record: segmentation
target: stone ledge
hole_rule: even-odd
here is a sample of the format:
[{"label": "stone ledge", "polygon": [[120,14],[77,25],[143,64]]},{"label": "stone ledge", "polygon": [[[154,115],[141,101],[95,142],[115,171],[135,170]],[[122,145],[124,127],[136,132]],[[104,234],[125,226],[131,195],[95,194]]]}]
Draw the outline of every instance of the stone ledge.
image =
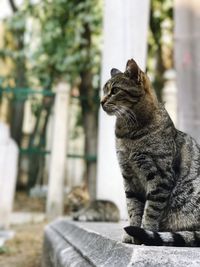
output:
[{"label": "stone ledge", "polygon": [[159,267],[163,266],[170,267],[200,267],[200,248],[186,248],[164,247],[153,247],[132,245],[124,244],[119,241],[122,233],[122,224],[110,223],[79,223],[64,219],[59,219],[45,227],[43,251],[43,267],[83,267],[90,266],[113,267],[123,267],[127,266],[142,267]]}]

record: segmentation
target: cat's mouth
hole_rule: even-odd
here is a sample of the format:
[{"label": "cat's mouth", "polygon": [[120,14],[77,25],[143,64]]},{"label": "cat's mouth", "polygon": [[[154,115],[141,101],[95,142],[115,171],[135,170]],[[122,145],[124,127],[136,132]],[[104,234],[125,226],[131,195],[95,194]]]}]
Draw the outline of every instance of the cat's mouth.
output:
[{"label": "cat's mouth", "polygon": [[102,103],[102,107],[105,112],[109,115],[115,115],[116,113],[116,107],[112,105],[109,105],[105,103]]}]

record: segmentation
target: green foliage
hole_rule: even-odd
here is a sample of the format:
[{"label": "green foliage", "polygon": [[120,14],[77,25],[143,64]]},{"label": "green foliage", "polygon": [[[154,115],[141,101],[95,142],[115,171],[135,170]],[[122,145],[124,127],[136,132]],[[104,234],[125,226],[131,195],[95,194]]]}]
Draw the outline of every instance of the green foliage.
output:
[{"label": "green foliage", "polygon": [[1,247],[0,248],[0,255],[3,254],[9,254],[10,250],[7,248],[9,247],[3,246]]},{"label": "green foliage", "polygon": [[153,37],[155,44],[159,45],[160,42],[162,42],[163,33],[165,26],[166,22],[168,21],[170,24],[169,30],[171,30],[172,22],[173,8],[173,4],[172,0],[167,0],[163,1],[159,0],[152,0],[151,3],[151,8],[150,23],[150,27]]},{"label": "green foliage", "polygon": [[24,4],[21,9],[16,12],[14,12],[12,16],[8,17],[4,22],[4,45],[0,51],[0,57],[5,63],[6,65],[8,59],[12,63],[12,67],[9,66],[10,70],[9,74],[5,77],[4,78],[5,83],[2,84],[9,85],[8,81],[12,78],[12,84],[18,85],[19,86],[23,85],[24,86],[26,85],[25,80],[24,70],[25,68],[25,57],[24,36],[26,28],[27,15],[26,14],[26,0]]},{"label": "green foliage", "polygon": [[[33,20],[32,22],[33,28],[36,32],[38,41],[37,45],[34,49],[34,51],[30,51],[31,57],[30,55],[29,73],[39,78],[40,83],[47,87],[49,87],[59,79],[67,79],[71,84],[78,81],[80,73],[85,69],[92,70],[95,82],[95,75],[99,73],[100,57],[100,48],[99,44],[101,29],[102,14],[101,9],[101,1],[97,0],[88,0],[84,1],[76,0],[45,0],[33,7],[31,15]],[[88,27],[91,33],[91,40],[89,44],[87,39],[84,35],[85,27]]]},{"label": "green foliage", "polygon": [[150,28],[148,42],[148,71],[152,74],[153,78],[153,84],[159,98],[161,101],[162,95],[162,90],[164,86],[165,81],[164,76],[164,72],[168,69],[173,67],[173,7],[173,0],[164,0],[166,1],[158,0],[151,0],[150,19]]},{"label": "green foliage", "polygon": [[[4,43],[4,47],[0,51],[0,58],[3,60],[10,58],[15,66],[12,70],[8,78],[12,77],[16,80],[17,73],[16,69],[23,64],[26,81],[25,85],[34,86],[40,86],[44,88],[49,88],[60,79],[65,79],[72,84],[77,83],[80,79],[80,73],[85,69],[92,71],[94,84],[95,88],[99,86],[100,56],[100,43],[101,33],[102,11],[102,0],[87,0],[83,1],[79,0],[44,0],[35,5],[31,4],[29,0],[25,0],[19,10],[10,17],[6,19],[4,24],[6,31]],[[91,34],[91,39],[89,44],[84,32],[87,26]]]}]

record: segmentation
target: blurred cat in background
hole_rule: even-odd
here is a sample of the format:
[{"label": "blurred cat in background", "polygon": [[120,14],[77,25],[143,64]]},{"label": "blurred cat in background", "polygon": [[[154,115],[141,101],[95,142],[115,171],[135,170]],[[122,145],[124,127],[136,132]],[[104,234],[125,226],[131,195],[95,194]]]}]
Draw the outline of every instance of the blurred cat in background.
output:
[{"label": "blurred cat in background", "polygon": [[85,221],[118,222],[120,218],[120,213],[118,208],[115,203],[112,202],[108,200],[96,200],[90,201],[89,193],[88,192],[87,187],[88,186],[85,185],[81,186],[77,186],[73,188],[70,192],[65,198],[65,213],[71,214],[72,218],[77,221]]}]

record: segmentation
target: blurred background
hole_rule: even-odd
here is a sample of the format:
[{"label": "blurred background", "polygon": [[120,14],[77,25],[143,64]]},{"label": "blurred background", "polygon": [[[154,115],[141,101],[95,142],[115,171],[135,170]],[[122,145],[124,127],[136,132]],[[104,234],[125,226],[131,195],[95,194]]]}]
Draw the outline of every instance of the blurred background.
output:
[{"label": "blurred background", "polygon": [[[141,1],[135,0],[105,0],[0,0],[0,225],[1,229],[14,229],[17,236],[6,245],[0,246],[0,266],[38,266],[43,229],[47,221],[62,215],[70,215],[95,199],[106,199],[114,202],[119,209],[122,219],[126,219],[126,212],[122,181],[115,157],[114,145],[113,118],[106,118],[99,109],[99,102],[102,84],[109,78],[109,70],[113,67],[124,69],[128,59],[133,57],[149,76],[160,101],[164,103],[177,127],[187,132],[200,141],[200,121],[199,117],[200,93],[199,87],[200,81],[200,4],[198,0],[150,0]],[[27,242],[32,244],[28,250],[30,263],[22,264],[27,258],[23,246],[27,248]],[[17,257],[20,264],[16,265]]]}]

